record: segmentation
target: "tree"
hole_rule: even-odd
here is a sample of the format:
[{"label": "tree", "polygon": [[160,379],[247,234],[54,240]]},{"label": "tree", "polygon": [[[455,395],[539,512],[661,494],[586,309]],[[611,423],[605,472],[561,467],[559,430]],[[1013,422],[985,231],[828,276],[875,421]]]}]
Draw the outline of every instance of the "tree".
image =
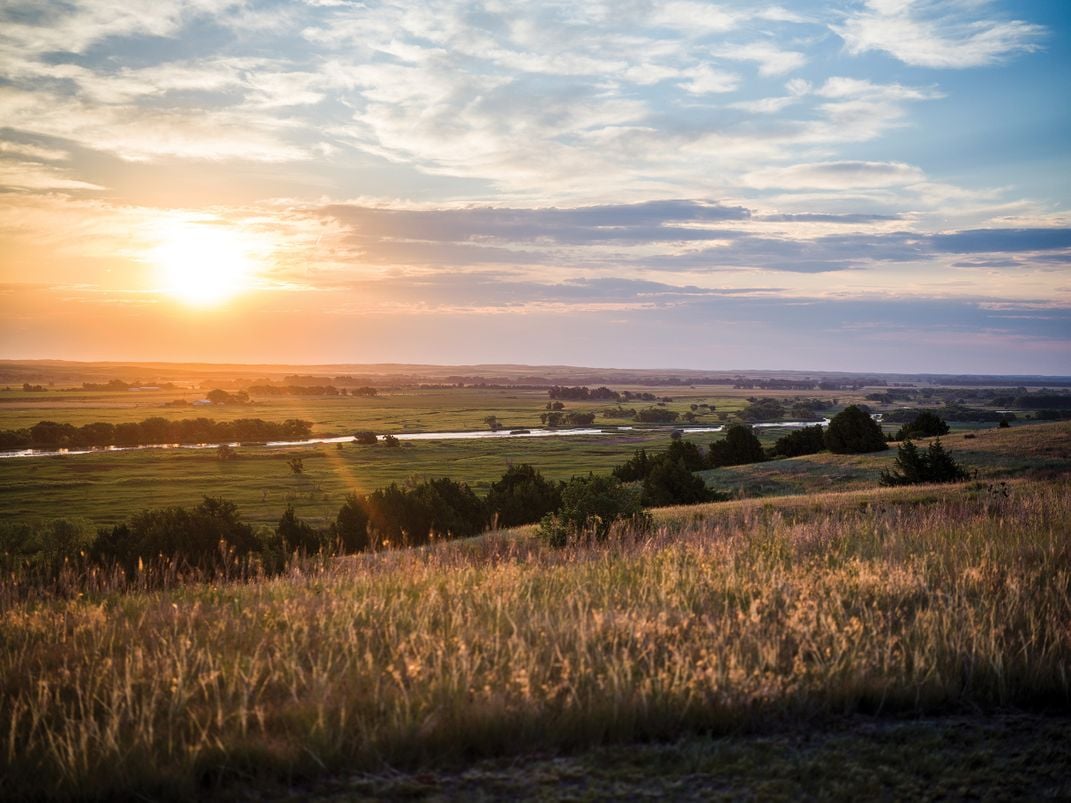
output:
[{"label": "tree", "polygon": [[654,507],[694,504],[710,501],[712,497],[702,478],[695,475],[687,468],[683,458],[674,459],[667,453],[649,473],[644,481],[641,500],[643,505]]},{"label": "tree", "polygon": [[323,545],[323,539],[321,533],[311,526],[298,518],[292,505],[288,505],[277,526],[276,533],[288,553],[299,552],[310,554],[318,552]]},{"label": "tree", "polygon": [[543,516],[558,509],[561,504],[561,484],[547,481],[539,471],[528,463],[509,467],[499,480],[491,485],[485,503],[490,518],[501,527],[511,527],[539,521]]},{"label": "tree", "polygon": [[616,521],[627,520],[642,521],[643,510],[638,492],[624,485],[616,477],[590,474],[589,477],[573,477],[562,491],[562,505],[559,513],[545,516],[540,525],[540,535],[548,543],[555,546],[564,546],[570,537],[583,533],[588,533],[600,540],[605,538]]},{"label": "tree", "polygon": [[787,434],[776,441],[772,452],[773,456],[792,457],[817,453],[825,450],[825,432],[821,424],[802,428]]},{"label": "tree", "polygon": [[345,553],[352,553],[364,551],[371,546],[368,530],[369,517],[367,504],[364,499],[355,493],[351,493],[346,499],[338,513],[334,525],[334,534]]},{"label": "tree", "polygon": [[483,422],[487,425],[490,430],[495,431],[501,428],[502,425],[495,415],[489,415],[483,418]]},{"label": "tree", "polygon": [[839,454],[849,454],[881,451],[889,448],[880,427],[867,412],[855,405],[851,405],[833,417],[826,431],[826,446],[831,452]]},{"label": "tree", "polygon": [[229,444],[220,444],[217,448],[217,459],[222,462],[233,460],[238,457],[238,452]]},{"label": "tree", "polygon": [[383,443],[384,447],[391,448],[396,448],[400,446],[400,441],[395,435],[388,434],[383,437]]},{"label": "tree", "polygon": [[921,437],[931,437],[944,435],[949,433],[949,425],[935,413],[930,411],[922,411],[909,423],[903,425],[895,436],[895,440],[900,441]]},{"label": "tree", "polygon": [[724,439],[711,444],[709,456],[710,467],[732,466],[765,461],[765,454],[760,442],[748,425],[735,424],[728,427]]},{"label": "tree", "polygon": [[630,482],[645,479],[655,465],[656,459],[649,456],[645,449],[634,450],[633,456],[623,464],[613,469],[612,475],[623,482]]},{"label": "tree", "polygon": [[354,442],[361,445],[375,445],[377,442],[377,438],[374,432],[370,431],[359,431],[354,433]]},{"label": "tree", "polygon": [[904,441],[899,447],[894,471],[882,470],[880,484],[887,486],[894,486],[925,483],[937,483],[961,481],[968,478],[968,472],[955,461],[943,447],[938,437],[930,445],[924,453],[910,440]]}]

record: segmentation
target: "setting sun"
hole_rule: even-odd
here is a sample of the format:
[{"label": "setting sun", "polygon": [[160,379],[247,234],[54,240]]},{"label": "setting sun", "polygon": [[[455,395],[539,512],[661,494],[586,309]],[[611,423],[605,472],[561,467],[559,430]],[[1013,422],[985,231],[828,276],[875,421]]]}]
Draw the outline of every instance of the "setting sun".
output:
[{"label": "setting sun", "polygon": [[192,223],[183,223],[168,228],[159,245],[150,252],[149,259],[158,271],[160,291],[189,305],[204,307],[218,305],[251,288],[255,266],[250,247],[242,235],[226,227]]}]

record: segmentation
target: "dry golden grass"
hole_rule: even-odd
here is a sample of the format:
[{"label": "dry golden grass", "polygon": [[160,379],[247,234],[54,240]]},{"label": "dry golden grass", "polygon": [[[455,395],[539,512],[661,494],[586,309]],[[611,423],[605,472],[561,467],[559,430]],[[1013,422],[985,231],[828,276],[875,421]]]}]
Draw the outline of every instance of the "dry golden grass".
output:
[{"label": "dry golden grass", "polygon": [[621,534],[606,545],[553,551],[517,534],[350,559],[271,581],[24,602],[9,588],[0,588],[0,773],[3,796],[104,797],[119,792],[186,798],[219,779],[278,778],[346,768],[435,765],[534,749],[558,750],[697,732],[726,732],[863,711],[936,713],[1012,706],[1066,709],[1071,701],[1071,483],[1053,483],[1017,483],[1009,494],[890,489],[839,506],[833,498],[784,507],[739,503],[710,508],[705,522],[665,525],[649,535]]}]

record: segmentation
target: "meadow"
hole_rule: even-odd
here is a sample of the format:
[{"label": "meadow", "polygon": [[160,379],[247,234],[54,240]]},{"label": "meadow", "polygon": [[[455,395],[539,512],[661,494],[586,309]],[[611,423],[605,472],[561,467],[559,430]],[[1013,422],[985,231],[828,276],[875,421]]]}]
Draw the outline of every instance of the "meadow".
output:
[{"label": "meadow", "polygon": [[[882,489],[721,503],[660,511],[653,532],[619,532],[605,544],[549,549],[524,531],[491,533],[477,539],[305,564],[283,577],[241,584],[188,586],[149,592],[111,592],[26,599],[7,577],[0,586],[0,678],[0,769],[6,797],[104,798],[116,793],[175,799],[326,778],[342,773],[464,768],[476,760],[537,752],[566,756],[604,745],[816,728],[853,717],[963,715],[1014,709],[1065,715],[1071,703],[1071,539],[1071,485],[1062,480],[1014,480],[1001,490],[981,484]],[[1051,775],[1059,751],[1037,759]],[[641,748],[634,761],[650,761],[653,748]],[[759,761],[751,774],[766,781]]]},{"label": "meadow", "polygon": [[[444,476],[468,483],[480,496],[512,464],[531,463],[550,479],[567,480],[573,475],[606,472],[625,461],[635,449],[662,450],[669,444],[669,427],[587,437],[407,442],[395,449],[347,444],[283,449],[239,448],[236,460],[219,461],[214,450],[153,450],[0,460],[0,506],[5,520],[32,521],[64,516],[83,519],[96,526],[114,524],[147,507],[194,506],[206,495],[226,498],[238,504],[246,521],[275,524],[288,503],[307,520],[322,523],[332,519],[348,493],[371,491],[394,482]],[[739,496],[768,496],[876,487],[881,470],[891,466],[896,450],[862,455],[821,454],[701,472],[709,487]],[[1071,424],[1055,423],[973,431],[971,440],[958,435],[944,439],[947,446],[982,479],[1002,479],[1031,473],[1071,471]],[[686,437],[705,448],[720,435],[708,433]],[[287,464],[294,456],[302,459],[303,473],[294,475]],[[768,444],[783,431],[758,430]]]}]

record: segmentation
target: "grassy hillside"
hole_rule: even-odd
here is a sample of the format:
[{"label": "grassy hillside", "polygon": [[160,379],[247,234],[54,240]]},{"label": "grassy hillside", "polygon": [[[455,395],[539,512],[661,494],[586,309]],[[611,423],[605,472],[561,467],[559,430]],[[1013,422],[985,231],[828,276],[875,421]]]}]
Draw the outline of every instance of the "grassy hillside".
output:
[{"label": "grassy hillside", "polygon": [[104,796],[115,792],[186,797],[219,783],[304,778],[341,771],[462,766],[477,758],[533,751],[568,752],[600,745],[827,723],[848,713],[925,715],[1024,708],[1066,712],[1071,704],[1071,538],[1071,485],[1065,480],[1011,482],[1008,492],[964,485],[737,502],[661,512],[656,532],[621,535],[606,545],[549,551],[524,533],[491,534],[474,541],[352,558],[247,585],[194,586],[159,592],[22,601],[10,578],[0,582],[0,767],[5,795]]}]

